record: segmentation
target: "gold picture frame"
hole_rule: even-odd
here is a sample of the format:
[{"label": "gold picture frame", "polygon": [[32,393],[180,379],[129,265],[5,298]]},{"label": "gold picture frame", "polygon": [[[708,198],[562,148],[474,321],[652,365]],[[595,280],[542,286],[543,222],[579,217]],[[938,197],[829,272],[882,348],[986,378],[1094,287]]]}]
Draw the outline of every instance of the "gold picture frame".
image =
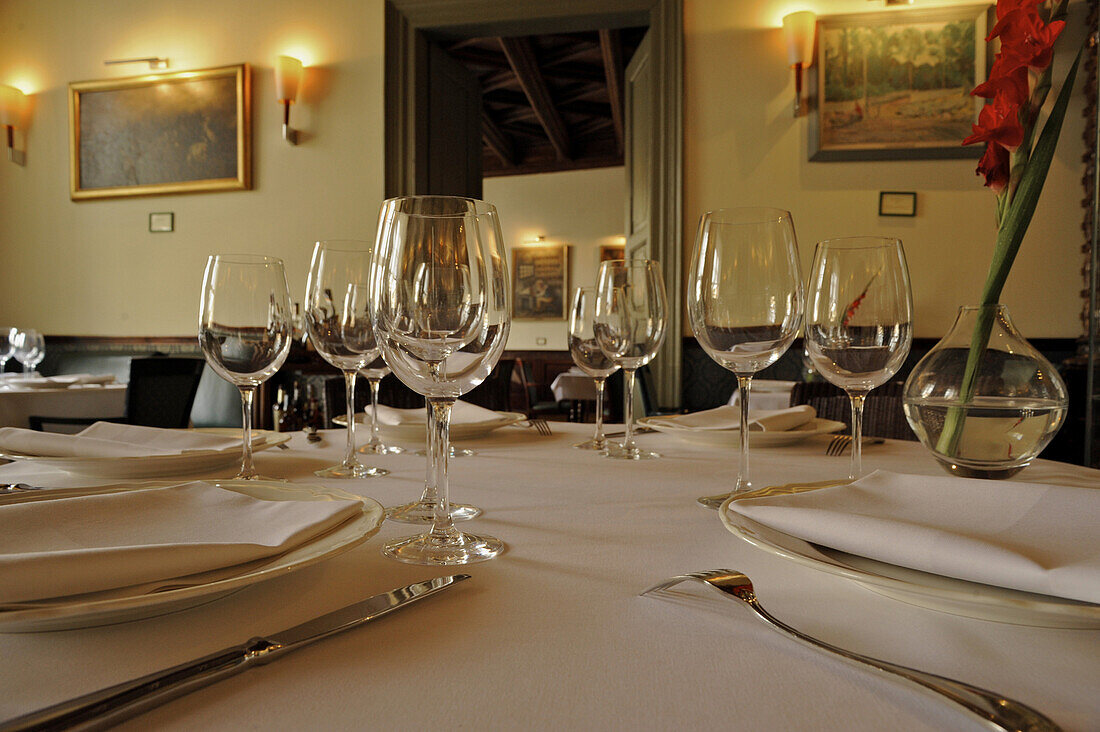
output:
[{"label": "gold picture frame", "polygon": [[613,244],[609,245],[599,245],[598,264],[605,261],[622,260],[626,260],[625,248],[625,244]]},{"label": "gold picture frame", "polygon": [[569,267],[568,244],[539,244],[527,246],[517,246],[512,249],[512,298],[513,320],[563,320],[567,317],[568,299],[568,271]]},{"label": "gold picture frame", "polygon": [[96,81],[69,83],[70,159],[70,194],[73,201],[108,198],[251,189],[251,70],[248,63],[224,67]]}]

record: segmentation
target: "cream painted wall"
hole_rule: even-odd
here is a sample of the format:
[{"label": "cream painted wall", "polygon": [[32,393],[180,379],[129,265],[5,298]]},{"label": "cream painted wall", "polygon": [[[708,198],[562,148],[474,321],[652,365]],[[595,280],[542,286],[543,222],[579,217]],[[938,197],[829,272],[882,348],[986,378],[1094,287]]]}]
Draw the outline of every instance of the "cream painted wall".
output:
[{"label": "cream painted wall", "polygon": [[[510,248],[543,235],[548,243],[569,243],[570,268],[569,288],[583,285],[594,286],[597,272],[599,244],[620,243],[624,224],[625,176],[623,167],[491,178],[484,179],[483,197],[499,208],[506,245]],[[567,321],[513,321],[507,348],[518,350],[563,350],[568,348]]]},{"label": "cream painted wall", "polygon": [[[698,217],[706,210],[727,206],[770,205],[792,210],[805,268],[809,266],[815,241],[851,235],[898,235],[904,242],[910,267],[916,308],[915,335],[938,338],[950,326],[958,306],[978,300],[995,239],[993,198],[974,173],[976,160],[816,163],[807,162],[807,118],[792,119],[790,108],[794,93],[793,73],[787,69],[779,19],[788,12],[809,8],[821,15],[872,10],[866,0],[759,0],[755,1],[685,0],[684,213],[685,271]],[[1003,295],[1019,327],[1028,337],[1075,337],[1081,333],[1081,232],[1083,96],[1078,88],[1068,112],[1061,139],[1039,206]],[[1058,85],[1084,35],[1084,2],[1072,3],[1070,23],[1060,44],[1054,75]],[[918,192],[918,216],[912,219],[880,218],[877,214],[878,192],[885,189]],[[964,3],[921,0],[921,7]]]},{"label": "cream painted wall", "polygon": [[[17,84],[34,95],[24,168],[0,160],[0,271],[4,290],[0,320],[54,334],[103,335],[187,335],[195,333],[200,282],[207,255],[216,252],[267,253],[285,258],[293,299],[302,300],[313,239],[330,237],[373,239],[378,206],[383,194],[383,0],[315,0],[307,4],[282,0],[190,0],[185,3],[152,3],[141,0],[0,0],[0,83]],[[73,203],[69,198],[68,82],[148,74],[143,65],[104,66],[103,60],[153,55],[170,58],[170,71],[246,63],[253,65],[253,190]],[[281,109],[274,100],[272,62],[278,53],[300,54],[309,66],[301,100],[292,110],[292,124],[304,130],[301,145],[292,148],[280,138]],[[174,211],[175,233],[149,234],[148,212]]]}]

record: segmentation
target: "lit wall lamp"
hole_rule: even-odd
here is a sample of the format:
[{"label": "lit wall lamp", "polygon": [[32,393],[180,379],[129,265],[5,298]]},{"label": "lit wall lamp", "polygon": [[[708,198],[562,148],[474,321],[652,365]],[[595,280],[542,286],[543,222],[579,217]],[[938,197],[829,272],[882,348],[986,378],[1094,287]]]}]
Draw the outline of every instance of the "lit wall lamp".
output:
[{"label": "lit wall lamp", "polygon": [[290,106],[296,102],[303,73],[303,66],[301,61],[293,57],[282,55],[277,57],[274,68],[275,74],[275,84],[277,100],[283,105],[283,122],[282,126],[283,138],[292,145],[296,145],[298,140],[297,131],[290,128],[289,124],[290,116]]},{"label": "lit wall lamp", "polygon": [[786,15],[782,19],[782,23],[789,65],[795,70],[796,97],[793,108],[793,113],[796,118],[802,113],[802,85],[803,69],[812,66],[816,24],[816,15],[811,11],[801,11]]},{"label": "lit wall lamp", "polygon": [[18,127],[24,127],[27,104],[27,99],[24,93],[15,87],[0,85],[0,124],[3,128],[5,133],[8,160],[21,165],[24,163],[24,154],[14,149],[14,129]]}]

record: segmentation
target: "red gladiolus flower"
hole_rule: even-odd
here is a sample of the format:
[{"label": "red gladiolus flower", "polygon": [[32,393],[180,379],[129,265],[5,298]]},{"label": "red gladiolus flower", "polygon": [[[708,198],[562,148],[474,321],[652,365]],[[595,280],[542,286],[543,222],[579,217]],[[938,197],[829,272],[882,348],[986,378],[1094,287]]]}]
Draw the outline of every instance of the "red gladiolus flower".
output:
[{"label": "red gladiolus flower", "polygon": [[978,124],[972,126],[972,135],[963,140],[962,144],[967,145],[979,142],[995,143],[1011,151],[1015,150],[1023,141],[1024,130],[1019,118],[1020,105],[1013,103],[1003,95],[997,95],[991,104],[986,104],[979,113]]},{"label": "red gladiolus flower", "polygon": [[985,185],[998,194],[1004,190],[1010,180],[1010,158],[1008,150],[998,144],[988,142],[985,153],[976,168],[976,174],[985,176]]},{"label": "red gladiolus flower", "polygon": [[1018,59],[998,52],[986,82],[980,84],[972,90],[970,95],[990,99],[996,97],[998,93],[1002,93],[1008,101],[1022,106],[1029,98],[1029,84],[1027,66],[1020,63]]},{"label": "red gladiolus flower", "polygon": [[1035,6],[1029,5],[1022,5],[1006,13],[996,24],[986,41],[999,36],[1001,40],[1002,50],[998,56],[1004,56],[1003,63],[1029,67],[1041,71],[1051,64],[1053,53],[1053,45],[1065,26],[1065,21],[1057,21],[1047,24],[1043,23]]}]

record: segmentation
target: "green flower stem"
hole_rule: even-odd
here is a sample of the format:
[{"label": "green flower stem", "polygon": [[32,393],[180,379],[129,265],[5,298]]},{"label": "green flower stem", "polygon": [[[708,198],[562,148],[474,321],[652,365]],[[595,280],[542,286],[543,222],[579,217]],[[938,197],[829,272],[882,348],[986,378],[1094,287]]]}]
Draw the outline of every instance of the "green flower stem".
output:
[{"label": "green flower stem", "polygon": [[[1049,117],[1027,161],[1023,165],[1015,195],[1005,207],[1005,213],[1000,223],[995,250],[980,302],[982,307],[974,330],[957,401],[962,405],[971,404],[982,355],[988,346],[995,308],[985,307],[997,304],[1042,190],[1058,140],[1082,53],[1080,49],[1063,83]],[[937,442],[936,451],[950,458],[956,454],[964,419],[963,407],[955,406],[948,409],[943,430]]]}]

